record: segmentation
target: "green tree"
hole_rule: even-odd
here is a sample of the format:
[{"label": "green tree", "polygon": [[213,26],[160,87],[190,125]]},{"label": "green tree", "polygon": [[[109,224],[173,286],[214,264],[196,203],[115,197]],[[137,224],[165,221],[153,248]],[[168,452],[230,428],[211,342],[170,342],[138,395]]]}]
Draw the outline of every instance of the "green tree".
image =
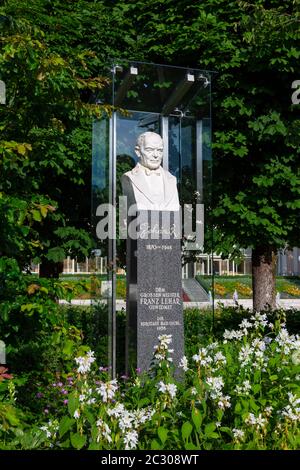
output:
[{"label": "green tree", "polygon": [[[70,208],[59,211],[62,206],[73,200],[68,196],[70,185],[75,191],[74,200],[78,201],[78,184],[87,180],[87,174],[79,169],[87,168],[80,157],[74,165],[73,181],[69,177],[68,160],[74,161],[77,151],[78,135],[84,140],[83,133],[84,125],[76,113],[82,113],[82,106],[74,108],[74,93],[89,100],[96,91],[95,80],[88,80],[104,71],[109,57],[125,57],[134,59],[217,70],[218,74],[213,84],[214,152],[214,204],[215,248],[225,256],[238,254],[241,248],[252,247],[254,305],[259,311],[265,304],[275,305],[274,275],[277,249],[299,244],[298,233],[300,198],[299,151],[299,106],[291,106],[291,83],[299,78],[296,74],[299,58],[299,0],[294,0],[287,5],[277,0],[259,0],[253,4],[236,0],[206,0],[199,2],[188,0],[153,0],[150,4],[144,0],[89,1],[81,0],[61,2],[57,1],[37,0],[30,2],[11,0],[0,13],[23,18],[43,31],[43,38],[34,38],[48,45],[43,54],[61,58],[66,62],[54,65],[50,60],[51,74],[38,81],[39,66],[31,65],[32,58],[14,71],[15,56],[7,56],[1,63],[6,82],[13,77],[17,87],[18,107],[23,105],[11,133],[5,140],[32,145],[32,150],[25,150],[31,155],[47,155],[46,173],[37,165],[38,159],[34,160],[33,184],[44,174],[44,181],[37,188],[47,187],[45,180],[54,173],[57,181],[55,192],[52,179],[49,191],[39,191],[42,196],[49,195],[49,207],[59,207],[54,211],[48,210],[48,222],[63,212],[65,221],[71,222]],[[61,105],[46,107],[46,123],[54,116],[59,129],[61,121],[67,130],[46,141],[46,145],[34,147],[37,143],[28,138],[27,115],[24,103],[30,104],[30,116],[37,117],[47,101]],[[33,94],[33,82],[40,86],[46,84],[47,100],[44,93]],[[25,136],[15,137],[15,130],[27,129]],[[5,48],[14,48],[14,42],[10,40]],[[37,28],[32,27],[31,36],[37,34]],[[18,81],[20,72],[23,78],[22,87]],[[35,81],[27,80],[35,71]],[[45,124],[37,128],[45,134]],[[83,85],[70,86],[77,80]],[[23,90],[23,81],[29,89]],[[78,213],[80,205],[71,214]],[[58,242],[50,247],[60,247]],[[53,116],[49,110],[56,110]],[[60,224],[55,220],[54,227]]]},{"label": "green tree", "polygon": [[291,84],[297,77],[299,54],[299,0],[284,5],[278,0],[267,1],[261,0],[252,4],[240,1],[206,0],[202,2],[153,0],[150,7],[145,1],[117,1],[111,12],[112,21],[116,26],[112,33],[112,47],[115,47],[116,28],[129,26],[121,47],[127,46],[126,55],[154,61],[216,70],[218,74],[213,86],[214,152],[215,165],[214,176],[214,201],[213,222],[217,229],[215,233],[215,249],[225,256],[238,254],[241,248],[252,247],[254,307],[260,311],[266,304],[275,307],[275,277],[276,255],[278,249],[299,244],[300,180],[299,157],[299,108],[291,104]]},{"label": "green tree", "polygon": [[0,149],[1,153],[0,207],[1,223],[1,255],[15,257],[23,268],[33,259],[41,263],[41,275],[54,276],[59,274],[59,264],[68,255],[88,256],[91,245],[89,230],[90,214],[90,194],[91,126],[92,118],[110,111],[108,106],[102,106],[87,102],[86,98],[106,85],[107,79],[92,74],[89,65],[96,61],[94,52],[86,48],[66,48],[59,53],[54,50],[48,40],[47,33],[34,24],[34,10],[47,2],[33,2],[30,18],[26,18],[22,8],[28,2],[6,2],[2,8],[0,64],[1,78],[7,85],[7,105],[0,108],[1,135]]}]

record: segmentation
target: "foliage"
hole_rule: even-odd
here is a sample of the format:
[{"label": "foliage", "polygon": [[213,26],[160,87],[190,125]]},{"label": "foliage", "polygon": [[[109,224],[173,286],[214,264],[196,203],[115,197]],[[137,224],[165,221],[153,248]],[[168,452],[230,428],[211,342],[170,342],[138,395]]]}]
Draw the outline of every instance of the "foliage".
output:
[{"label": "foliage", "polygon": [[[268,246],[283,247],[288,243],[296,244],[299,239],[298,231],[300,195],[299,154],[299,107],[291,104],[291,83],[298,78],[295,73],[298,69],[299,14],[298,1],[292,2],[287,6],[278,1],[249,3],[244,1],[207,0],[199,3],[187,1],[183,2],[154,0],[149,9],[148,2],[118,0],[112,7],[109,2],[101,2],[102,13],[92,40],[94,49],[105,55],[107,49],[103,49],[103,41],[109,37],[110,56],[120,56],[163,63],[215,70],[219,73],[213,82],[214,146],[215,171],[214,178],[214,223],[217,229],[214,236],[216,246],[224,255],[242,247]],[[110,8],[110,19],[106,17],[103,6]],[[109,28],[104,34],[102,21],[107,21]],[[97,47],[99,34],[101,38]]]},{"label": "foliage", "polygon": [[[6,344],[6,352],[10,368],[15,373],[23,374],[26,381],[25,388],[28,395],[33,391],[40,376],[45,382],[57,372],[68,369],[68,362],[81,343],[82,339],[80,330],[70,323],[63,314],[57,302],[57,298],[63,296],[68,299],[72,298],[73,292],[68,285],[57,281],[33,278],[21,272],[16,260],[8,258],[0,258],[0,337]],[[31,402],[22,393],[21,400]]]},{"label": "foliage", "polygon": [[168,348],[172,340],[168,335],[160,335],[151,377],[136,377],[123,383],[108,378],[102,368],[96,372],[94,354],[90,351],[84,356],[76,357],[77,375],[72,391],[68,396],[68,412],[60,420],[52,419],[42,427],[48,439],[46,444],[57,448],[94,449],[146,449],[158,450],[183,449],[190,450],[203,449],[207,450],[216,449],[297,449],[299,445],[299,338],[291,336],[277,322],[270,324],[265,315],[256,314],[247,321],[243,321],[237,330],[226,330],[222,342],[209,342],[206,348],[201,347],[189,362],[185,357],[181,362],[185,375],[180,382],[175,382],[169,360],[171,352]]},{"label": "foliage", "polygon": [[66,48],[58,53],[50,45],[46,27],[41,29],[37,25],[39,19],[48,17],[36,15],[36,7],[41,8],[50,2],[36,2],[32,10],[27,8],[28,2],[9,2],[1,6],[1,48],[0,52],[1,78],[7,85],[7,105],[0,108],[1,134],[0,150],[1,154],[0,208],[1,222],[1,255],[14,256],[22,267],[30,264],[31,260],[57,263],[69,255],[88,256],[91,245],[90,235],[86,232],[89,219],[89,194],[91,119],[109,111],[109,107],[86,102],[83,94],[95,92],[107,84],[107,79],[93,75],[89,67],[96,61],[95,53],[87,48]]},{"label": "foliage", "polygon": [[[249,310],[231,307],[217,310],[214,324],[214,339],[212,339],[212,314],[210,310],[201,311],[194,309],[185,311],[186,354],[189,368],[184,379],[177,383],[172,374],[170,363],[167,359],[170,340],[162,337],[153,365],[152,379],[138,375],[129,380],[125,376],[112,384],[105,368],[95,369],[95,354],[87,354],[89,347],[84,345],[72,351],[71,356],[82,357],[77,360],[77,371],[70,363],[70,357],[65,356],[60,368],[51,374],[39,375],[38,370],[25,384],[26,376],[22,379],[14,379],[15,385],[11,388],[18,420],[15,426],[10,425],[9,431],[0,430],[2,448],[13,449],[46,448],[54,444],[54,448],[132,448],[138,439],[138,448],[149,449],[221,448],[293,448],[298,431],[292,421],[281,421],[275,410],[290,412],[288,401],[295,402],[289,391],[294,394],[299,388],[297,381],[293,389],[293,377],[297,378],[298,342],[286,336],[285,330],[279,327],[279,322],[286,321],[289,327],[299,332],[299,312],[268,312],[268,320],[266,315],[253,317]],[[92,336],[98,314],[99,334],[105,325],[105,310],[93,309],[59,306],[61,315],[82,331],[86,343],[93,338],[96,346],[98,338]],[[244,375],[236,373],[235,368],[239,366],[239,357],[246,342],[253,345],[253,357],[259,360],[260,345],[265,344],[264,359],[268,361],[267,370],[254,369],[252,358]],[[230,408],[221,409],[216,400],[212,399],[209,377],[220,374],[224,383],[224,392],[232,398]],[[197,362],[200,351],[220,361],[217,368],[210,368],[210,361],[202,365],[200,378]],[[118,343],[122,341],[121,336],[124,332],[125,312],[118,312]],[[2,399],[4,413],[10,413],[6,384],[5,395]],[[249,378],[251,386],[250,395],[238,392]],[[289,429],[279,437],[275,432],[276,427],[289,423]],[[271,419],[263,414],[269,404],[275,408]],[[267,427],[244,422],[248,418],[254,422],[252,414]],[[199,401],[194,389],[207,394],[205,400]],[[239,439],[243,434],[232,431],[238,426],[245,432],[245,439]],[[275,329],[267,330],[265,323],[271,322],[275,323]],[[90,363],[94,368],[90,373],[84,368]],[[276,352],[279,342],[279,334],[282,341],[280,352]],[[238,340],[239,335],[244,334],[246,326],[249,333]],[[230,328],[235,328],[236,333],[227,333]],[[222,363],[221,352],[228,362]],[[105,353],[98,350],[98,357]],[[224,332],[228,340],[224,344]],[[282,379],[289,376],[289,382]],[[123,357],[121,349],[118,354]],[[237,404],[241,404],[242,412]]]}]

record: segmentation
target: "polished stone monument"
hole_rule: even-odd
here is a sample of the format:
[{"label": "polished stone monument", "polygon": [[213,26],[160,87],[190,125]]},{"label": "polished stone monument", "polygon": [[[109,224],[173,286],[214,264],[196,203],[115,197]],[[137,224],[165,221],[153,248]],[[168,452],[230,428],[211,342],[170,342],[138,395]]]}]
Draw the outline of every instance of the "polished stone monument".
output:
[{"label": "polished stone monument", "polygon": [[136,167],[122,175],[122,183],[123,193],[127,198],[128,213],[127,228],[134,222],[137,229],[133,234],[128,229],[127,244],[127,321],[126,344],[126,368],[128,373],[136,367],[143,371],[149,369],[153,355],[154,348],[158,341],[158,336],[163,334],[172,335],[172,343],[170,347],[173,351],[171,356],[176,369],[184,353],[184,344],[181,270],[181,235],[180,208],[176,180],[172,174],[162,168],[163,144],[162,138],[154,132],[145,132],[138,137],[135,150],[139,160]]}]

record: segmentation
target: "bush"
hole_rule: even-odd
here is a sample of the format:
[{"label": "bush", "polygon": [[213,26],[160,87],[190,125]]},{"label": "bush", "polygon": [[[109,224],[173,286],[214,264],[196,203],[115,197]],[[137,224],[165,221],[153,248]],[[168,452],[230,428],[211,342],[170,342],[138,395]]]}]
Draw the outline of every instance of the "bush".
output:
[{"label": "bush", "polygon": [[241,322],[237,330],[225,330],[222,341],[208,341],[207,347],[200,347],[189,362],[184,356],[180,365],[184,372],[179,383],[174,378],[169,349],[171,336],[161,335],[150,374],[122,381],[110,380],[103,369],[97,370],[93,352],[77,358],[77,378],[68,399],[68,412],[60,419],[52,419],[42,427],[47,438],[45,445],[56,448],[95,449],[140,449],[165,450],[184,449],[189,450],[210,449],[298,449],[300,442],[299,424],[300,416],[300,393],[299,382],[300,364],[299,337],[291,336],[278,320],[273,323],[269,322],[266,314],[256,314]]}]

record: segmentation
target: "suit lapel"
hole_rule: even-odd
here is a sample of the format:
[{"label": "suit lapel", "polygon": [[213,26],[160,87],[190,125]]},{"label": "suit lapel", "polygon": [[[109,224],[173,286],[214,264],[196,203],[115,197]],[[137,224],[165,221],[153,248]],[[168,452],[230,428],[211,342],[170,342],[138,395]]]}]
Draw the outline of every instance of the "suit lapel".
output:
[{"label": "suit lapel", "polygon": [[[155,204],[151,197],[151,193],[149,192],[147,180],[146,179],[147,177],[142,169],[138,166],[131,171],[130,178],[132,182],[141,193],[153,204]],[[164,206],[167,206],[173,197],[174,195],[174,185],[172,176],[161,167],[163,177],[164,185]]]},{"label": "suit lapel", "polygon": [[168,174],[163,168],[162,171],[164,182],[164,205],[167,206],[173,197],[174,195],[173,179],[170,174]]},{"label": "suit lapel", "polygon": [[149,193],[148,186],[146,179],[146,176],[140,167],[137,167],[133,169],[131,173],[131,177],[130,177],[132,182],[141,193],[153,204],[154,204],[153,200],[151,198],[151,194]]}]

